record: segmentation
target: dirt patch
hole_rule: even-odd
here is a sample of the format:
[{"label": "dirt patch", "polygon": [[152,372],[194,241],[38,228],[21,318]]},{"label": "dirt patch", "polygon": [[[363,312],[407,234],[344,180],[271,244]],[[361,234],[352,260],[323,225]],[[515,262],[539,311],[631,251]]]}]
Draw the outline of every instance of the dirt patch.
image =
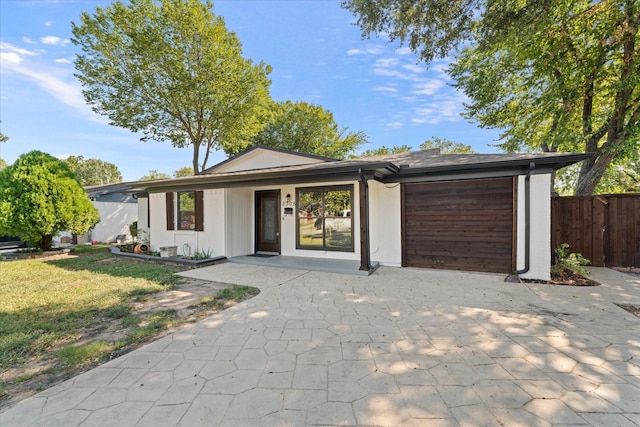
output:
[{"label": "dirt patch", "polygon": [[623,309],[639,318],[640,318],[640,305],[620,304],[616,303],[616,305]]},{"label": "dirt patch", "polygon": [[531,279],[520,279],[525,283],[534,283],[555,285],[576,286],[599,286],[599,283],[576,272],[571,270],[566,269],[559,272],[551,273],[551,280],[546,281]]},{"label": "dirt patch", "polygon": [[[164,330],[157,335],[143,342],[138,342],[119,349],[116,354],[112,355],[111,359],[127,353],[147,343],[177,330],[187,324],[192,323],[220,310],[199,303],[202,299],[214,296],[221,291],[234,285],[182,277],[179,285],[173,290],[146,295],[143,301],[133,303],[131,314],[149,314],[173,309],[177,318],[177,326]],[[73,370],[57,368],[50,358],[43,357],[0,372],[0,379],[8,388],[5,395],[0,397],[0,411],[22,400],[97,366],[105,361],[99,361]],[[74,344],[85,344],[90,342],[99,341],[114,343],[125,339],[129,330],[123,327],[120,319],[109,319],[98,328],[89,328],[82,330],[80,335],[74,338]],[[53,259],[70,256],[66,254],[57,254],[52,256]],[[230,306],[235,303],[226,303],[225,308]]]}]

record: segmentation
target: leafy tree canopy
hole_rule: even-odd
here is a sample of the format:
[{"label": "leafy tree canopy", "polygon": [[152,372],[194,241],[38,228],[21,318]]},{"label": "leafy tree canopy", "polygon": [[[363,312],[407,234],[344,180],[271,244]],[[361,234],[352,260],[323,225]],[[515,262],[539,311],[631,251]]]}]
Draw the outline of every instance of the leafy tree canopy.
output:
[{"label": "leafy tree canopy", "polygon": [[0,172],[0,235],[19,235],[23,239],[43,250],[51,249],[54,234],[63,231],[69,231],[76,234],[85,233],[100,220],[98,211],[92,204],[88,196],[66,163],[42,152],[33,151],[19,157],[13,164]]},{"label": "leafy tree canopy", "polygon": [[420,145],[420,149],[424,150],[438,148],[441,154],[471,154],[476,153],[470,145],[459,143],[443,138],[432,136],[432,138],[427,140]]},{"label": "leafy tree canopy", "polygon": [[485,127],[503,130],[500,147],[508,152],[525,150],[594,152],[594,157],[582,163],[576,187],[576,194],[591,194],[614,159],[628,159],[629,151],[640,142],[640,51],[639,47],[640,2],[633,0],[592,1],[588,0],[553,0],[544,2],[500,0],[432,0],[411,2],[400,0],[345,0],[342,5],[357,15],[364,36],[385,31],[391,39],[404,41],[426,62],[458,53],[449,71],[459,89],[465,92],[471,101],[466,107],[466,117]]},{"label": "leafy tree canopy", "polygon": [[234,33],[227,31],[223,19],[214,15],[212,2],[196,0],[132,0],[126,4],[118,1],[105,8],[96,8],[93,15],[83,12],[79,24],[72,23],[73,41],[83,52],[76,57],[77,78],[82,82],[84,98],[97,113],[107,116],[113,125],[144,133],[142,140],[169,141],[173,146],[182,148],[191,146],[193,150],[193,168],[197,171],[205,169],[211,150],[223,149],[228,154],[242,149],[261,128],[264,121],[263,114],[270,99],[268,89],[270,82],[267,77],[271,68],[263,63],[255,64],[242,57],[241,43]]},{"label": "leafy tree canopy", "polygon": [[141,181],[149,181],[153,180],[168,179],[172,177],[170,175],[163,172],[159,172],[159,171],[154,169],[149,171],[149,174],[143,176],[138,180]]},{"label": "leafy tree canopy", "polygon": [[64,160],[75,174],[82,186],[89,186],[102,185],[122,182],[122,175],[115,164],[92,158],[86,159],[82,156],[70,156]]},{"label": "leafy tree canopy", "polygon": [[174,170],[173,176],[174,178],[183,177],[193,176],[194,175],[194,171],[192,167],[188,166],[187,167],[183,167],[175,171]]},{"label": "leafy tree canopy", "polygon": [[383,146],[379,147],[380,148],[366,150],[356,156],[351,157],[371,157],[375,156],[388,155],[411,151],[412,147],[405,145],[390,147]]},{"label": "leafy tree canopy", "polygon": [[262,145],[305,153],[325,156],[340,159],[344,159],[358,147],[367,142],[367,136],[362,132],[350,132],[347,127],[340,127],[336,122],[332,113],[318,105],[302,102],[285,101],[273,104],[272,112],[264,128],[251,140],[253,145]]},{"label": "leafy tree canopy", "polygon": [[0,171],[6,168],[8,165],[6,161],[4,159],[0,158]]}]

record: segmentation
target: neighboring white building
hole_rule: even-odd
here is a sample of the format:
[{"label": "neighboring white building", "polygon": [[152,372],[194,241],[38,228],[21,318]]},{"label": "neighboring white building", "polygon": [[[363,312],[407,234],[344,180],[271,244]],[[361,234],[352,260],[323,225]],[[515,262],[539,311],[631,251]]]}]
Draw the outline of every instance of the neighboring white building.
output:
[{"label": "neighboring white building", "polygon": [[[86,240],[90,242],[94,241],[102,243],[114,243],[119,240],[132,241],[133,236],[130,235],[129,225],[138,220],[138,210],[137,201],[133,195],[126,192],[130,187],[128,183],[118,183],[107,185],[84,187],[94,206],[98,209],[100,216],[100,222],[91,230],[86,234]],[[79,235],[79,240],[82,239]]]},{"label": "neighboring white building", "polygon": [[291,256],[357,260],[361,270],[368,270],[372,263],[391,266],[420,267],[508,273],[518,272],[523,278],[550,279],[550,177],[554,170],[585,159],[589,155],[560,153],[440,155],[436,149],[365,158],[339,160],[264,147],[255,147],[191,177],[131,183],[138,197],[138,228],[148,233],[152,251],[167,246],[177,246],[179,255],[185,250],[204,250],[215,256],[233,257],[263,252]]}]

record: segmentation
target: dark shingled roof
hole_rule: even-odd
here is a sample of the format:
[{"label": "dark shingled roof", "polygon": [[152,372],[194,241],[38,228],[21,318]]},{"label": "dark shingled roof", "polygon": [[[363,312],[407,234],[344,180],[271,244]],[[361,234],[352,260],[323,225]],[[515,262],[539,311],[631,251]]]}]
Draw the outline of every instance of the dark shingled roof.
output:
[{"label": "dark shingled roof", "polygon": [[363,174],[369,179],[375,179],[382,182],[395,182],[425,180],[440,176],[461,176],[466,174],[467,178],[478,177],[482,174],[491,174],[495,176],[506,176],[526,173],[531,163],[535,163],[535,169],[546,171],[558,169],[591,157],[590,153],[528,153],[506,154],[439,154],[437,149],[432,149],[369,157],[296,165],[218,173],[209,173],[188,177],[131,183],[134,190],[142,192],[150,190],[198,188],[220,188],[236,186],[270,185],[280,183],[307,183],[317,181],[335,181],[356,180]]}]

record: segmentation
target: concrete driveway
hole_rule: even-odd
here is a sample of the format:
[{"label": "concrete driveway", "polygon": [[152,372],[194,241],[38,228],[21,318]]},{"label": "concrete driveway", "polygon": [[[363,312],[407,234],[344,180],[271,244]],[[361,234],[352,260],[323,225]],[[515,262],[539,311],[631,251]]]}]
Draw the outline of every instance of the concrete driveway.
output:
[{"label": "concrete driveway", "polygon": [[258,296],[23,401],[0,414],[0,426],[175,426],[427,425],[432,426],[600,425],[611,426],[640,425],[640,320],[613,303],[640,304],[640,279],[611,270],[593,267],[592,277],[604,285],[586,288],[504,283],[503,276],[432,270],[381,268],[370,277],[353,276],[231,264],[223,264],[182,273],[187,276],[259,287],[262,292]]}]

